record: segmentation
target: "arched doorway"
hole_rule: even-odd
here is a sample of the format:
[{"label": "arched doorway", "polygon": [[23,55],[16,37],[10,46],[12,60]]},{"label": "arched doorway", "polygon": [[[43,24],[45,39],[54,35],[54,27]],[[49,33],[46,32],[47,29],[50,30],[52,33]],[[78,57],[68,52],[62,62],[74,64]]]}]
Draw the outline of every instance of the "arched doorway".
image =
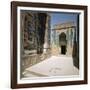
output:
[{"label": "arched doorway", "polygon": [[67,44],[66,35],[63,31],[59,36],[59,45],[61,49],[60,53],[65,55],[67,50]]}]

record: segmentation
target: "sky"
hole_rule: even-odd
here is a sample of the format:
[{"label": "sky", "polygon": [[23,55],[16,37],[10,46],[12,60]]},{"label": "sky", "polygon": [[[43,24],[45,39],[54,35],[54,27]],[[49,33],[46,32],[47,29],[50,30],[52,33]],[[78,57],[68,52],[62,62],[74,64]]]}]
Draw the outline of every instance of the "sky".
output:
[{"label": "sky", "polygon": [[74,21],[76,24],[77,19],[77,15],[79,14],[75,13],[66,13],[60,12],[62,13],[58,12],[60,13],[52,13],[50,14],[51,18],[51,28],[53,28],[53,25],[67,22]]}]

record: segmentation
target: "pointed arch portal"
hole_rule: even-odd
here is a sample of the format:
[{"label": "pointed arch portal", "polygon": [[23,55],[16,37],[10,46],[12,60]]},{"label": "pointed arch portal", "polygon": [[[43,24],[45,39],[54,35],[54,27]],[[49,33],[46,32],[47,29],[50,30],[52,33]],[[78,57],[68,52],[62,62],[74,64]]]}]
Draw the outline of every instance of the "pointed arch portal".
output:
[{"label": "pointed arch portal", "polygon": [[65,56],[66,52],[66,48],[67,44],[66,35],[63,31],[59,36],[59,45],[61,49],[60,53],[61,51],[61,54],[64,54]]}]

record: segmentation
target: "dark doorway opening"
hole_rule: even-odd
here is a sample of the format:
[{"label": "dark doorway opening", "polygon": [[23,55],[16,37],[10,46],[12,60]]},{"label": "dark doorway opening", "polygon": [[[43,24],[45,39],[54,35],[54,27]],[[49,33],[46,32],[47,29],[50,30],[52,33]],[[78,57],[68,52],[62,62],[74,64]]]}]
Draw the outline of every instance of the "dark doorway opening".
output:
[{"label": "dark doorway opening", "polygon": [[64,45],[65,46],[61,46],[61,54],[66,54],[66,46]]}]

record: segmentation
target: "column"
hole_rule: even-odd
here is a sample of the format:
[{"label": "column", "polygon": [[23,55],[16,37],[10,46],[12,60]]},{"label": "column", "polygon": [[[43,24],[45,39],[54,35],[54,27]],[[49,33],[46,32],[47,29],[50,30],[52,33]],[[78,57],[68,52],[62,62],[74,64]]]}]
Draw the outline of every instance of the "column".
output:
[{"label": "column", "polygon": [[50,29],[49,24],[50,26],[49,19],[50,19],[49,15],[47,15],[46,20],[46,25],[45,34],[44,41],[45,39],[44,46],[44,53],[47,53],[49,48],[50,48],[49,35],[50,34],[49,29]]},{"label": "column", "polygon": [[67,44],[67,53],[65,54],[70,55],[71,55],[71,51],[70,48],[71,50],[70,45],[70,36],[71,32],[70,34],[70,29],[69,27],[68,31],[67,35],[68,33]]}]

